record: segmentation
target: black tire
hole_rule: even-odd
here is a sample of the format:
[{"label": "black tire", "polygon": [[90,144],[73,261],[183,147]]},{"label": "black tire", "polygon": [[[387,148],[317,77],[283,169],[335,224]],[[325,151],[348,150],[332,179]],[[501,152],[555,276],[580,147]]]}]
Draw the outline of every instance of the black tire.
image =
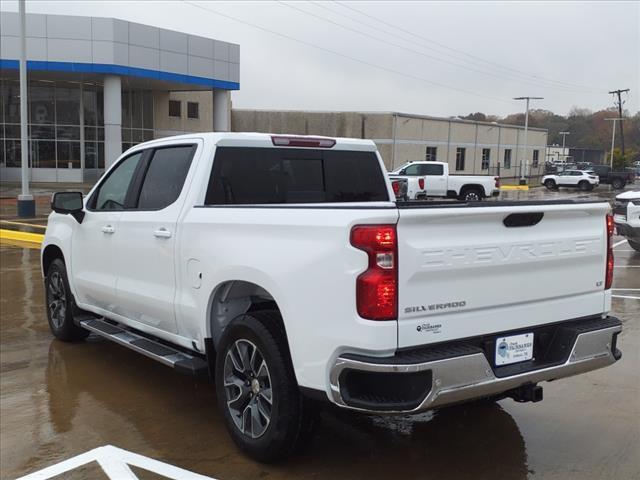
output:
[{"label": "black tire", "polygon": [[[298,449],[312,433],[317,411],[311,401],[301,395],[295,378],[285,334],[282,329],[280,315],[275,311],[257,311],[237,317],[225,330],[217,350],[215,380],[218,403],[230,435],[238,447],[255,460],[268,463],[284,459]],[[247,376],[245,367],[241,370],[235,367],[241,363],[243,367],[252,363],[251,359],[256,358],[259,362],[261,356],[263,361],[259,367],[250,367],[251,373]],[[251,345],[255,347],[256,354],[248,354]],[[254,420],[254,405],[258,421]],[[262,364],[266,364],[266,375]]]},{"label": "black tire", "polygon": [[48,269],[45,280],[45,296],[48,322],[52,333],[57,338],[63,341],[70,342],[80,341],[86,338],[90,332],[80,327],[74,322],[74,318],[79,312],[69,286],[65,263],[61,259],[57,258],[52,261]]},{"label": "black tire", "polygon": [[483,197],[483,192],[479,189],[474,187],[470,187],[463,190],[460,195],[458,199],[468,202],[482,201]]},{"label": "black tire", "polygon": [[591,184],[588,182],[583,180],[578,183],[578,187],[580,191],[586,191],[590,190]]},{"label": "black tire", "polygon": [[618,190],[624,188],[625,184],[625,182],[621,179],[617,179],[617,178],[612,180],[611,185],[613,189]]},{"label": "black tire", "polygon": [[544,185],[547,189],[551,190],[555,190],[557,187],[556,182],[552,179],[547,179],[546,181],[545,179]]},{"label": "black tire", "polygon": [[639,252],[640,252],[640,242],[639,242],[628,240],[629,245],[635,250]]}]

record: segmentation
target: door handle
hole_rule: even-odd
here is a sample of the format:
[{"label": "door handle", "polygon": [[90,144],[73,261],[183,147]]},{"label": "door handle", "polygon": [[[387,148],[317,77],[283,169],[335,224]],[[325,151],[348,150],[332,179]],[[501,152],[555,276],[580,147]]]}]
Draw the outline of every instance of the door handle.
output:
[{"label": "door handle", "polygon": [[155,237],[160,238],[169,238],[172,236],[171,232],[166,229],[163,227],[159,229],[158,229],[153,232]]},{"label": "door handle", "polygon": [[115,228],[110,225],[107,225],[102,227],[102,232],[106,234],[112,234],[115,232]]}]

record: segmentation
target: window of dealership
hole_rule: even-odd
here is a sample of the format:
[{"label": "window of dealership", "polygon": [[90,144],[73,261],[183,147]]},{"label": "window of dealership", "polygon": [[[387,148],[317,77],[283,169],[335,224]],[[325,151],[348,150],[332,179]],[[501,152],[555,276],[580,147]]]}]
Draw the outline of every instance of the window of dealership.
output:
[{"label": "window of dealership", "polygon": [[[29,163],[33,169],[49,169],[49,176],[52,181],[73,180],[66,174],[69,170],[82,169],[85,182],[94,179],[105,167],[103,96],[102,86],[94,83],[39,80],[29,81],[28,95]],[[0,80],[0,144],[2,152],[0,162],[5,167],[20,167],[19,81],[4,78]],[[134,145],[154,138],[153,121],[153,96],[150,90],[124,90],[122,94],[122,147],[124,151]]]}]

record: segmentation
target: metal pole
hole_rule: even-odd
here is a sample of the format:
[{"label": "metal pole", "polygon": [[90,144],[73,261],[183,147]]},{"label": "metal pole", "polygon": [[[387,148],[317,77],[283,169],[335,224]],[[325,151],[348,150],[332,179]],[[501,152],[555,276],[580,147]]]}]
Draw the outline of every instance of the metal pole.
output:
[{"label": "metal pole", "polygon": [[26,48],[26,29],[25,0],[19,0],[20,38],[19,82],[20,96],[20,123],[21,145],[21,193],[18,197],[17,202],[17,213],[19,217],[35,217],[35,203],[33,197],[29,191],[28,138],[27,121],[27,71]]},{"label": "metal pole", "polygon": [[616,122],[617,121],[613,120],[612,139],[611,147],[610,162],[610,166],[612,170],[613,168],[613,160],[614,152],[615,132]]},{"label": "metal pole", "polygon": [[521,176],[520,183],[525,185],[526,181],[526,175],[527,155],[528,133],[528,126],[529,108],[530,98],[527,97],[526,100],[525,126],[524,133],[524,155],[522,159],[521,166]]},{"label": "metal pole", "polygon": [[525,126],[524,135],[524,156],[521,162],[521,173],[520,184],[525,186],[527,182],[526,177],[527,158],[528,130],[529,104],[531,100],[543,99],[543,97],[530,97],[515,97],[514,100],[526,100]]}]

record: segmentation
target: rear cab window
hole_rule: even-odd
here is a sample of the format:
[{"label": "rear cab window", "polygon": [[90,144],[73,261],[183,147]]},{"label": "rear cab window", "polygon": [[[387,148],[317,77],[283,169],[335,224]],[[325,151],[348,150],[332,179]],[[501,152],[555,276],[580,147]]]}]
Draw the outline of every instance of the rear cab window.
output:
[{"label": "rear cab window", "polygon": [[205,200],[205,205],[280,204],[288,204],[390,201],[385,179],[376,154],[368,151],[320,150],[291,148],[217,147]]}]

